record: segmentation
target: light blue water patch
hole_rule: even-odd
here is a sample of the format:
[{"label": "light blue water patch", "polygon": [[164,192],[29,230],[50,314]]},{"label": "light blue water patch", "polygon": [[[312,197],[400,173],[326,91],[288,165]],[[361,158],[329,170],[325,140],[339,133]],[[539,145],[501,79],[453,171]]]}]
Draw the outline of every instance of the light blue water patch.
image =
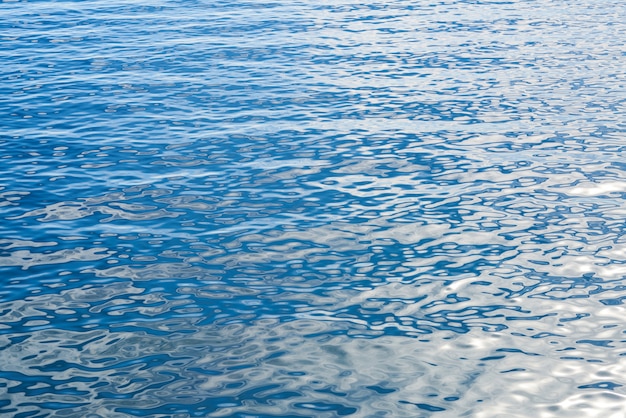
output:
[{"label": "light blue water patch", "polygon": [[616,1],[330,1],[91,1],[4,1],[0,11],[0,415],[18,417],[474,417],[622,417],[626,414],[624,313],[626,262],[626,164],[624,3]]}]

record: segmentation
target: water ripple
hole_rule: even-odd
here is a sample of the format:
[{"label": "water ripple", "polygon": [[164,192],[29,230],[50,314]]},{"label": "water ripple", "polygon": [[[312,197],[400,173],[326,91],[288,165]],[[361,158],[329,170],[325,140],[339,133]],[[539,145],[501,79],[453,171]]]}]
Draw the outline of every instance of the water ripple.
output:
[{"label": "water ripple", "polygon": [[624,6],[617,2],[501,1],[373,2],[187,1],[92,2],[5,2],[0,9],[0,80],[3,129],[0,144],[0,414],[9,416],[162,417],[366,417],[624,416],[626,392],[623,327],[626,264],[624,132]]}]

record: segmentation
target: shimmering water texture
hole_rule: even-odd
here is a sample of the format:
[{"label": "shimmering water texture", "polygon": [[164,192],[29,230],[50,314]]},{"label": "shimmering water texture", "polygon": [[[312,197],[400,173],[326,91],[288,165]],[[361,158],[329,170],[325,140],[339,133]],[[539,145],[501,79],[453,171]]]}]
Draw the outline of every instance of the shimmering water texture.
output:
[{"label": "shimmering water texture", "polygon": [[5,417],[473,417],[530,417],[623,418],[626,414],[626,218],[625,2],[616,0],[408,1],[329,0],[223,1],[6,1],[0,7],[0,416]]}]

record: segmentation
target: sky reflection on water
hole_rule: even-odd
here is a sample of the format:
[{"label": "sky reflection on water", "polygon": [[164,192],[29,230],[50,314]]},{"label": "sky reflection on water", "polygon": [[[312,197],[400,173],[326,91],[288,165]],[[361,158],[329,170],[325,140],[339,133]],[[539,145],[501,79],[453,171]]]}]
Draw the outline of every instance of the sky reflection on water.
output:
[{"label": "sky reflection on water", "polygon": [[624,341],[625,208],[624,6],[621,2],[588,0],[573,4],[560,1],[320,2],[141,1],[132,3],[95,1],[5,2],[0,7],[0,80],[3,129],[0,152],[0,414],[18,417],[205,417],[593,417],[622,418],[626,412]]}]

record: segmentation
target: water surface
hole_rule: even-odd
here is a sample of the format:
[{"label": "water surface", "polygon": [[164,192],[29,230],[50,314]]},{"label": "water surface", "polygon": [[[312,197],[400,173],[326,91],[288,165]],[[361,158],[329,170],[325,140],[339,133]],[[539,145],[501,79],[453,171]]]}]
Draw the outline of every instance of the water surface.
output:
[{"label": "water surface", "polygon": [[624,314],[626,259],[626,217],[625,4],[617,1],[308,1],[91,1],[4,1],[0,13],[0,414],[15,417],[590,417],[623,417],[626,412]]}]

